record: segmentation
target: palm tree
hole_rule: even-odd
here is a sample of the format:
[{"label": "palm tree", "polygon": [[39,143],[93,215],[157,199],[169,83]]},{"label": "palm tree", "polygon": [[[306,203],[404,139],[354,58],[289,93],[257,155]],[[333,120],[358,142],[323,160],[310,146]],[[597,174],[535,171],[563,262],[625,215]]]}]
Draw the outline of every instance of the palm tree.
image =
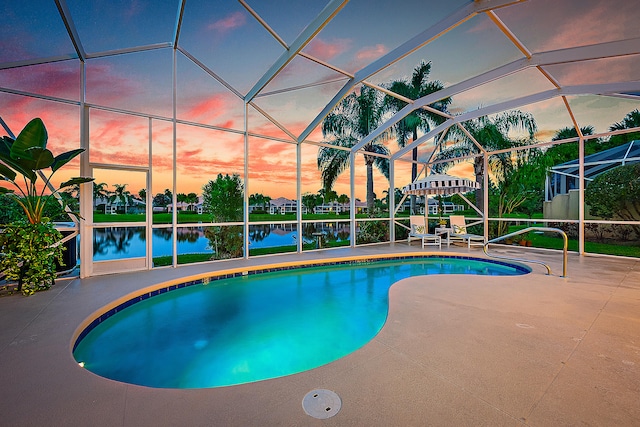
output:
[{"label": "palm tree", "polygon": [[302,204],[307,208],[307,212],[310,213],[314,213],[315,208],[321,204],[322,204],[322,200],[319,194],[305,193],[307,194],[302,195]]},{"label": "palm tree", "polygon": [[337,201],[339,203],[344,205],[349,203],[350,202],[350,198],[346,194],[342,194],[338,196]]},{"label": "palm tree", "polygon": [[[394,201],[396,208],[403,196],[402,190],[399,188],[395,188],[393,193],[394,195]],[[388,208],[390,205],[390,197],[389,199],[390,191],[388,190],[384,190],[383,193],[385,194],[384,199],[386,200],[387,206]]]},{"label": "palm tree", "polygon": [[164,193],[165,205],[173,203],[173,195],[171,191],[172,190],[166,189],[165,188]]},{"label": "palm tree", "polygon": [[[383,111],[379,94],[372,88],[362,86],[359,94],[354,92],[344,98],[324,120],[322,124],[322,131],[325,138],[330,137],[327,143],[344,148],[351,148],[381,124]],[[371,153],[389,156],[389,151],[382,143],[389,136],[385,133],[363,146],[365,164],[367,172],[367,207],[369,214],[374,210],[373,165],[386,177],[389,178],[389,164],[387,158],[366,154]],[[318,167],[322,174],[323,187],[330,190],[340,174],[349,167],[350,151],[340,150],[327,147],[320,147],[318,155]]]},{"label": "palm tree", "polygon": [[[492,151],[526,145],[532,141],[537,128],[533,115],[517,110],[500,113],[492,119],[486,116],[465,123],[465,127],[471,136],[488,151]],[[443,142],[451,138],[455,143],[443,149],[435,156],[435,160],[443,160],[450,159],[454,162],[460,157],[478,154],[480,151],[467,134],[458,127],[451,127],[442,137]],[[489,167],[492,173],[499,178],[508,170],[514,160],[511,153],[502,153],[489,157]],[[480,185],[480,189],[476,190],[476,204],[480,204],[484,197],[483,178],[485,172],[483,157],[479,156],[474,159],[474,173],[477,181]],[[524,140],[514,140],[509,137],[509,131],[522,130],[528,132],[528,138]],[[438,164],[435,168],[439,173],[453,166],[451,162]],[[516,157],[523,155],[524,151],[516,151]]]},{"label": "palm tree", "polygon": [[127,206],[133,202],[133,198],[130,192],[126,188],[127,184],[114,184],[115,189],[109,198],[109,201],[112,205],[113,203],[118,204],[122,203],[124,206],[124,213],[127,214]]},{"label": "palm tree", "polygon": [[[94,208],[97,208],[98,202],[100,200],[108,199],[107,198],[109,195],[108,189],[107,191],[108,184],[103,182],[99,183],[93,182],[93,192]],[[104,205],[106,214],[106,203]]]},{"label": "palm tree", "polygon": [[259,206],[262,204],[263,200],[263,195],[259,193],[254,193],[256,194],[251,194],[248,201],[250,206]]},{"label": "palm tree", "polygon": [[[609,130],[612,131],[628,129],[638,127],[640,127],[640,110],[636,109],[626,115],[624,119],[620,122],[615,123],[610,126]],[[630,133],[611,136],[609,141],[604,148],[610,148],[640,139],[640,132],[632,132]]]},{"label": "palm tree", "polygon": [[263,211],[265,211],[271,200],[271,198],[260,193],[256,193],[249,196],[249,204],[255,206],[259,206],[261,207]]},{"label": "palm tree", "polygon": [[190,210],[197,210],[195,209],[198,202],[198,196],[195,192],[191,192],[187,194],[187,198],[186,201],[189,205],[190,206]]},{"label": "palm tree", "polygon": [[[578,158],[578,142],[571,142],[558,145],[554,145],[546,150],[545,155],[549,161],[551,166],[567,162]],[[556,141],[578,137],[578,133],[575,127],[566,127],[557,131],[551,141]],[[598,139],[589,139],[585,145],[585,155],[594,154],[597,150]],[[591,135],[595,132],[593,126],[580,127],[581,135]]]},{"label": "palm tree", "polygon": [[[422,61],[414,70],[410,81],[402,80],[393,81],[389,87],[391,91],[406,98],[415,100],[443,89],[443,84],[438,81],[429,81],[429,76],[431,69],[431,63]],[[432,125],[438,125],[444,122],[445,117],[423,109],[418,109],[407,115],[394,126],[394,130],[399,148],[405,147],[409,140],[416,141],[418,137],[418,131],[429,132]],[[384,99],[384,109],[396,113],[406,106],[406,102],[387,94]],[[417,168],[418,148],[414,147],[412,151],[412,168],[411,177],[413,182],[417,177]],[[432,108],[446,112],[452,98],[445,98],[431,105]],[[411,213],[416,214],[416,195],[411,195]]]}]

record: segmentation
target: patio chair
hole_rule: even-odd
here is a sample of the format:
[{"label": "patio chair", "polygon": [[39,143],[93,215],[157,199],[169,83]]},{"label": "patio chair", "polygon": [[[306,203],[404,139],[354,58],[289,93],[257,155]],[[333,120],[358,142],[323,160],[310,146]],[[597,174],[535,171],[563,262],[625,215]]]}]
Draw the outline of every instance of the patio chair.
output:
[{"label": "patio chair", "polygon": [[431,245],[438,246],[441,250],[441,237],[438,235],[428,233],[428,229],[426,225],[426,221],[424,216],[416,215],[410,215],[410,229],[408,237],[408,244],[410,244],[412,238],[421,239],[423,250],[427,245]]},{"label": "patio chair", "polygon": [[468,233],[466,224],[465,217],[461,215],[450,215],[449,219],[451,227],[450,239],[459,241],[466,242],[469,249],[471,245],[484,245],[485,241],[484,236],[480,235],[472,234]]}]

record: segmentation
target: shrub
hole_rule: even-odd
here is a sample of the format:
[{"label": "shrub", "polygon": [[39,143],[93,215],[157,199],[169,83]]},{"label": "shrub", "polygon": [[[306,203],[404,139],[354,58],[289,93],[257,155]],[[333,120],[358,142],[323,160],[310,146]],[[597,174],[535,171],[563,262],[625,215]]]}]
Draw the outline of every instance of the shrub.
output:
[{"label": "shrub", "polygon": [[17,281],[19,290],[25,295],[31,295],[37,291],[48,289],[53,285],[56,277],[55,266],[56,261],[63,266],[63,245],[54,245],[62,239],[61,233],[55,229],[53,224],[49,222],[42,222],[34,224],[24,221],[18,221],[5,226],[4,231],[0,235],[0,246],[3,254],[0,260],[0,267],[6,274],[7,279]]}]

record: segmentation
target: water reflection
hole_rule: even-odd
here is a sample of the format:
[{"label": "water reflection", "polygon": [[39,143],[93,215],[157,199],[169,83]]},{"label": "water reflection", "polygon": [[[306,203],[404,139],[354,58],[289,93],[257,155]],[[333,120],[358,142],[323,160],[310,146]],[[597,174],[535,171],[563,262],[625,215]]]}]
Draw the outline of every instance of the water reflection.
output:
[{"label": "water reflection", "polygon": [[132,242],[135,238],[145,240],[145,227],[111,227],[113,228],[98,229],[94,230],[93,247],[94,259],[96,255],[121,254],[125,254],[129,252]]},{"label": "water reflection", "polygon": [[[93,236],[93,261],[112,260],[146,256],[146,238],[145,227],[108,227],[94,229]],[[272,248],[296,245],[298,236],[297,224],[258,224],[249,226],[249,241],[250,249],[265,248]],[[330,242],[349,241],[350,237],[349,223],[325,222],[303,224],[302,233],[303,243],[316,243],[317,233],[321,233],[323,243]],[[199,253],[214,253],[210,247],[210,242],[206,235],[206,230],[213,227],[198,226],[200,227],[179,227],[176,231],[176,237],[178,248],[178,254]],[[153,257],[171,256],[173,251],[173,228],[154,228],[152,231]]]}]

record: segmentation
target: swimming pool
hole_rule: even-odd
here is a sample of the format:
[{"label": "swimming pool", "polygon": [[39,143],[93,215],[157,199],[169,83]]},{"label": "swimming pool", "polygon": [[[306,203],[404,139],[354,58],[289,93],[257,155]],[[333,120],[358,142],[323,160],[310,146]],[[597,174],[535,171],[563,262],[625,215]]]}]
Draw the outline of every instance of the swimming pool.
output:
[{"label": "swimming pool", "polygon": [[521,275],[532,271],[526,266],[465,257],[404,257],[344,261],[318,265],[275,267],[252,272],[241,271],[163,287],[128,299],[91,320],[80,329],[74,344],[73,355],[80,364],[95,374],[118,381],[158,388],[197,388],[227,386],[279,377],[304,371],[332,362],[362,347],[378,333],[386,320],[388,305],[388,291],[392,284],[406,277],[433,274]]}]

